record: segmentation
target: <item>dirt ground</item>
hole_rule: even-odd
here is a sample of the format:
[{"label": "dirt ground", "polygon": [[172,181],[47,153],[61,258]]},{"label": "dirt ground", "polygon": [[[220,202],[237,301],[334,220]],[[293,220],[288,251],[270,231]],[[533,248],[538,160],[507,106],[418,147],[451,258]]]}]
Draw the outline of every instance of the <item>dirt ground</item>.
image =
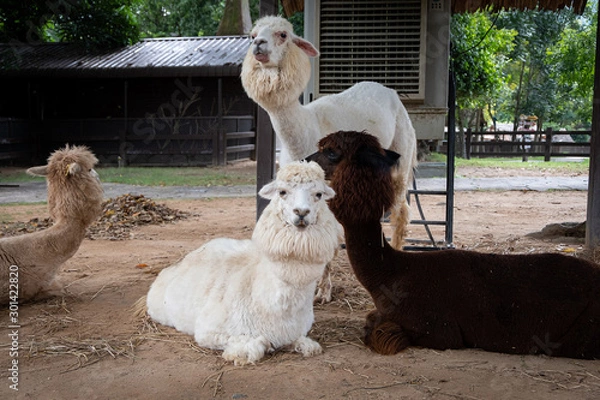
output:
[{"label": "dirt ground", "polygon": [[[128,240],[85,240],[76,255],[62,267],[60,277],[66,286],[69,295],[31,304],[21,304],[18,309],[18,329],[9,328],[8,310],[2,310],[0,335],[0,398],[43,399],[467,399],[600,399],[600,362],[540,356],[516,356],[472,350],[438,351],[412,347],[395,356],[380,356],[366,349],[360,340],[364,316],[373,306],[368,296],[353,277],[345,252],[341,251],[333,264],[334,300],[328,304],[315,306],[315,323],[309,336],[322,343],[324,354],[310,358],[279,351],[253,366],[238,367],[225,362],[217,352],[196,347],[192,338],[133,314],[132,306],[146,292],[158,272],[210,239],[217,237],[248,238],[254,226],[255,198],[227,198],[221,199],[162,201],[171,208],[192,212],[192,216],[183,221],[135,229]],[[581,255],[583,240],[563,237],[539,239],[528,236],[550,223],[585,220],[587,193],[556,191],[545,192],[514,191],[510,192],[456,192],[453,244],[459,248],[498,252],[529,252],[552,251]],[[47,216],[44,205],[0,206],[0,219],[10,217],[14,222]],[[420,198],[429,219],[443,218],[444,197],[428,196]],[[14,366],[15,359],[18,363],[18,391],[11,389]],[[463,171],[459,174],[502,174],[498,171]],[[418,227],[412,227],[411,237],[425,237]],[[18,344],[18,355],[12,354],[13,338]],[[7,336],[14,331],[18,332],[18,338]]]}]

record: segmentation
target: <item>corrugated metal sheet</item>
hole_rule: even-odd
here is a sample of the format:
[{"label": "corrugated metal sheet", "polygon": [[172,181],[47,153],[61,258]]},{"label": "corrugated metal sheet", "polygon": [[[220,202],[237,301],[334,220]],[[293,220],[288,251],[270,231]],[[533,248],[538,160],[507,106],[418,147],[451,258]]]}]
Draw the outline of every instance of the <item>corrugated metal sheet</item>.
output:
[{"label": "corrugated metal sheet", "polygon": [[218,37],[198,37],[145,39],[134,45],[98,55],[86,54],[73,45],[60,43],[49,43],[37,45],[9,44],[0,44],[0,76],[75,77],[143,77],[172,76],[236,76],[240,74],[242,62],[250,42],[248,36],[220,36]]}]

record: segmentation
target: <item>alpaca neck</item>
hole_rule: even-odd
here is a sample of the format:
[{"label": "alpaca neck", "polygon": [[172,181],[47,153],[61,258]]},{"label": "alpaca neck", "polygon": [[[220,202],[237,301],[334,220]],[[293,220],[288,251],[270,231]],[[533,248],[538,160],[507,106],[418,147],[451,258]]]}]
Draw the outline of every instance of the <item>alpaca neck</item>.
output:
[{"label": "alpaca neck", "polygon": [[313,113],[300,104],[298,100],[294,101],[285,105],[276,107],[270,109],[266,109],[270,117],[274,129],[282,143],[284,148],[289,152],[290,160],[299,160],[304,158],[317,149],[316,145],[318,140],[319,130],[318,123]]},{"label": "alpaca neck", "polygon": [[379,221],[367,223],[361,223],[352,225],[346,224],[342,224],[344,228],[346,245],[348,257],[355,274],[360,283],[370,292],[380,289],[382,285],[386,285],[389,281],[391,265],[387,261],[390,257],[390,253],[395,252],[385,238]]},{"label": "alpaca neck", "polygon": [[27,257],[37,260],[49,261],[54,264],[57,263],[62,263],[70,258],[78,249],[85,236],[86,225],[75,222],[68,223],[57,221],[53,226],[46,230],[23,236],[23,241],[28,235],[31,242],[28,248],[29,251]]}]

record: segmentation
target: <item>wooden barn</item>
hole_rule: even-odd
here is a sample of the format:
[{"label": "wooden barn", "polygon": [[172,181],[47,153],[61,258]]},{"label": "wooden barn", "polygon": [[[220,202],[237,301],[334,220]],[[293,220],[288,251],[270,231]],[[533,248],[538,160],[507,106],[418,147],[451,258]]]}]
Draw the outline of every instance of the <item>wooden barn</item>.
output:
[{"label": "wooden barn", "polygon": [[173,166],[223,165],[226,161],[254,158],[255,131],[254,126],[255,104],[246,96],[239,79],[241,64],[249,43],[246,36],[229,37],[206,37],[147,39],[128,47],[98,55],[85,54],[71,44],[53,43],[33,45],[0,45],[0,85],[3,95],[0,100],[0,163],[30,165],[46,158],[49,152],[66,143],[85,144],[91,147],[104,165]]}]

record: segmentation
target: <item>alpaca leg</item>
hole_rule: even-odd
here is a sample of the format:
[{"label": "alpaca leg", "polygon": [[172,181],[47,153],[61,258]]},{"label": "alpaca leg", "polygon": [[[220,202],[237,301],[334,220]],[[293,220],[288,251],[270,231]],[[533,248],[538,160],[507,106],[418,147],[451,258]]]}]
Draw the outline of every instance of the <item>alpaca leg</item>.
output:
[{"label": "alpaca leg", "polygon": [[322,353],[322,349],[319,343],[311,339],[306,336],[302,336],[292,343],[292,351],[302,354],[303,357],[308,357],[320,354]]},{"label": "alpaca leg", "polygon": [[392,247],[396,249],[401,250],[408,231],[408,225],[410,221],[410,208],[404,196],[399,199],[400,205],[395,205],[390,217],[390,221],[393,226],[393,231],[391,243]]},{"label": "alpaca leg", "polygon": [[272,350],[271,344],[265,337],[261,336],[255,338],[243,335],[241,336],[231,337],[223,352],[222,356],[225,360],[234,362],[234,365],[241,365],[254,364],[264,357],[265,353]]},{"label": "alpaca leg", "polygon": [[375,310],[368,314],[366,319],[364,344],[372,350],[380,354],[387,355],[392,355],[401,351],[410,345],[409,339],[405,334],[401,326],[396,323],[385,320],[379,312]]},{"label": "alpaca leg", "polygon": [[314,298],[314,304],[323,304],[331,302],[332,298],[332,289],[331,272],[331,268],[330,263],[327,263],[324,270],[323,274],[320,280],[317,285],[317,292]]},{"label": "alpaca leg", "polygon": [[408,184],[409,180],[412,175],[412,172],[407,174],[400,169],[395,169],[392,174],[393,189],[396,196],[396,201],[391,210],[390,222],[393,228],[393,233],[391,239],[391,244],[393,248],[401,250],[405,238],[407,233],[407,228],[410,221],[410,209],[407,196],[408,192]]}]

